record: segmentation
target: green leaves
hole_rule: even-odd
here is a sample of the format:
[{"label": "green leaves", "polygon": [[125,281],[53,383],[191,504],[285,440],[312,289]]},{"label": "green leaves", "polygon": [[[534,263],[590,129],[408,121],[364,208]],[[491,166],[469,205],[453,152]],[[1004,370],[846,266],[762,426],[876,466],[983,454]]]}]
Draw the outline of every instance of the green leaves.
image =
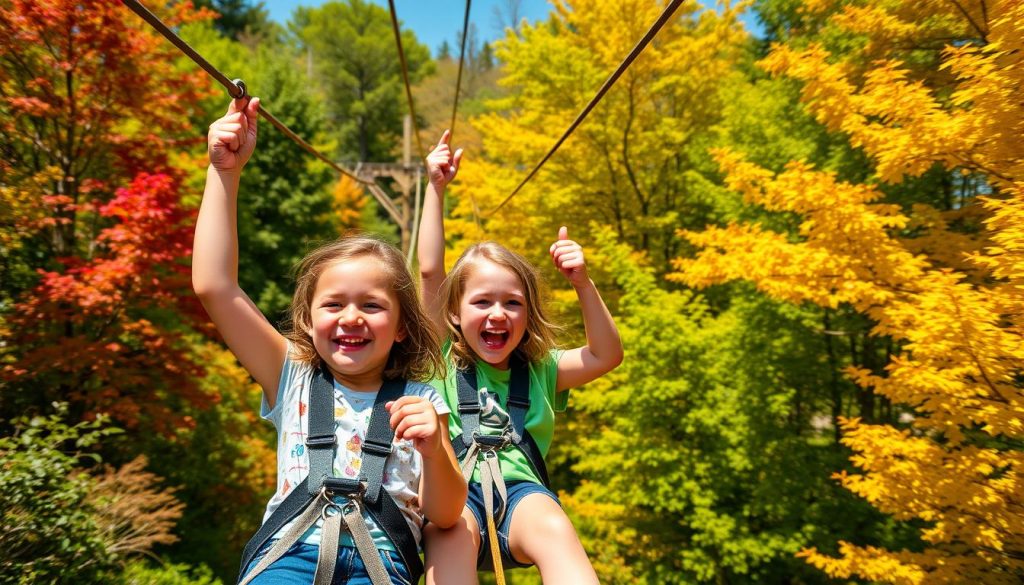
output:
[{"label": "green leaves", "polygon": [[[99,460],[97,453],[77,451],[95,445],[103,438],[119,432],[101,419],[73,424],[66,423],[67,405],[56,405],[56,414],[14,420],[15,434],[0,437],[0,524],[5,528],[0,533],[0,583],[45,583],[74,578],[86,582],[97,582],[113,576],[117,561],[107,550],[107,543],[86,500],[96,481],[79,468],[84,459]],[[76,450],[67,450],[68,445],[74,445]]]}]

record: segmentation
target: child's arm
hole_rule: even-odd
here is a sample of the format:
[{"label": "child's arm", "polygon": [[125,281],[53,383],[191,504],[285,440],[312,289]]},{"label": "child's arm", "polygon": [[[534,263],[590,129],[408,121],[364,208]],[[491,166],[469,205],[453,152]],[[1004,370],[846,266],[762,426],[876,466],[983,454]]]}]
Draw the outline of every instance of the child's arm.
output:
[{"label": "child's arm", "polygon": [[390,421],[398,440],[405,439],[414,441],[415,448],[420,452],[423,462],[423,470],[419,487],[420,511],[432,522],[443,528],[450,528],[458,521],[466,501],[467,487],[449,439],[448,415],[439,416],[430,400],[417,396],[404,396],[387,405],[391,416]]},{"label": "child's arm", "polygon": [[443,200],[445,188],[457,174],[462,155],[462,149],[457,150],[452,156],[449,144],[450,132],[446,130],[439,142],[426,159],[429,180],[425,195],[417,245],[417,253],[421,282],[421,292],[424,305],[437,331],[445,331],[444,300],[439,298],[440,289],[445,277],[445,241],[443,221]]},{"label": "child's arm", "polygon": [[237,196],[241,170],[253,152],[256,143],[258,98],[253,98],[247,103],[240,99],[232,101],[226,115],[210,125],[208,137],[208,148],[210,161],[205,189],[196,226],[193,251],[192,278],[194,290],[230,349],[255,380],[263,387],[268,403],[273,407],[287,346],[285,339],[267,320],[238,284]]},{"label": "child's arm", "polygon": [[581,306],[587,341],[587,345],[564,352],[558,363],[556,390],[560,391],[587,383],[610,371],[619,365],[623,358],[623,347],[615,324],[598,291],[588,275],[581,246],[568,238],[567,228],[563,226],[559,231],[559,237],[549,250],[556,266],[575,288]]}]

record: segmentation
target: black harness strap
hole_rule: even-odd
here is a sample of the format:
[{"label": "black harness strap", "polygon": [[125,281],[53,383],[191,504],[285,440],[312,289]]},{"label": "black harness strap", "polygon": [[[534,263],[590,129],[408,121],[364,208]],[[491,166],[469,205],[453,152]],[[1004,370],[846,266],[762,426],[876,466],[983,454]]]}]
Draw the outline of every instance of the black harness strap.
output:
[{"label": "black harness strap", "polygon": [[308,450],[309,468],[307,483],[307,494],[312,497],[318,494],[326,478],[333,476],[333,466],[334,452],[337,442],[335,431],[334,404],[334,390],[333,377],[321,367],[314,375],[310,389],[309,406],[309,417],[306,444]]},{"label": "black harness strap", "polygon": [[415,539],[402,513],[393,499],[382,487],[386,459],[392,450],[393,432],[385,405],[404,395],[406,384],[404,380],[386,381],[376,397],[362,449],[363,460],[359,481],[333,477],[333,462],[336,443],[334,412],[334,379],[326,368],[320,368],[314,375],[310,390],[309,423],[306,445],[309,450],[310,471],[306,478],[294,488],[245,546],[240,571],[245,571],[257,552],[283,527],[298,516],[325,488],[331,493],[362,499],[363,505],[395,546],[416,582],[424,571]]},{"label": "black harness strap", "polygon": [[[522,451],[546,487],[550,487],[546,466],[538,446],[525,427],[526,417],[530,406],[529,387],[529,368],[517,355],[512,357],[507,408],[512,428],[508,443]],[[453,442],[457,456],[461,461],[474,441],[491,446],[495,439],[479,434],[481,409],[478,394],[478,385],[475,367],[460,369],[457,374],[458,412],[462,427],[462,435]]]}]

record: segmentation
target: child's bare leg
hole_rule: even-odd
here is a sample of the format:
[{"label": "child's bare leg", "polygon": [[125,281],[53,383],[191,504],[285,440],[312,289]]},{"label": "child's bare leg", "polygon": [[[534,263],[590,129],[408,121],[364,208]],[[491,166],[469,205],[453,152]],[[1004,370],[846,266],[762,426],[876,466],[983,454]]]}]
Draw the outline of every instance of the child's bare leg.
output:
[{"label": "child's bare leg", "polygon": [[524,497],[514,509],[509,532],[509,546],[513,557],[521,562],[531,562],[538,567],[544,584],[572,583],[582,585],[600,583],[570,520],[560,506],[548,496],[538,493],[532,493]]},{"label": "child's bare leg", "polygon": [[461,519],[455,526],[447,529],[441,529],[437,525],[428,523],[424,532],[425,577],[427,585],[478,585],[477,568],[477,554],[480,545],[479,528],[474,515],[468,508],[463,508]]}]

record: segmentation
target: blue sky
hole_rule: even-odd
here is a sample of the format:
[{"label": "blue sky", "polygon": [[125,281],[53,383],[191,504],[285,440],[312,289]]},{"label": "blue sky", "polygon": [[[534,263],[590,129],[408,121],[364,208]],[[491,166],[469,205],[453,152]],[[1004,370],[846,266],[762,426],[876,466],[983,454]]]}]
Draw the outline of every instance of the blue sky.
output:
[{"label": "blue sky", "polygon": [[[465,6],[464,0],[395,0],[396,11],[403,27],[411,28],[421,42],[430,48],[434,55],[443,40],[448,40],[452,47],[456,47],[457,33],[461,27]],[[504,8],[508,4],[503,0],[477,0],[472,3],[470,19],[475,24],[478,36],[483,41],[495,40],[504,36],[495,13],[496,8]],[[272,20],[282,23],[287,22],[296,6],[315,6],[323,4],[325,0],[263,0]],[[533,21],[544,19],[552,7],[546,0],[521,0],[519,4],[520,17]],[[387,0],[369,0],[386,8],[388,4]],[[748,27],[756,27],[753,17],[748,17],[746,21]],[[706,5],[714,1],[704,1]]]}]

